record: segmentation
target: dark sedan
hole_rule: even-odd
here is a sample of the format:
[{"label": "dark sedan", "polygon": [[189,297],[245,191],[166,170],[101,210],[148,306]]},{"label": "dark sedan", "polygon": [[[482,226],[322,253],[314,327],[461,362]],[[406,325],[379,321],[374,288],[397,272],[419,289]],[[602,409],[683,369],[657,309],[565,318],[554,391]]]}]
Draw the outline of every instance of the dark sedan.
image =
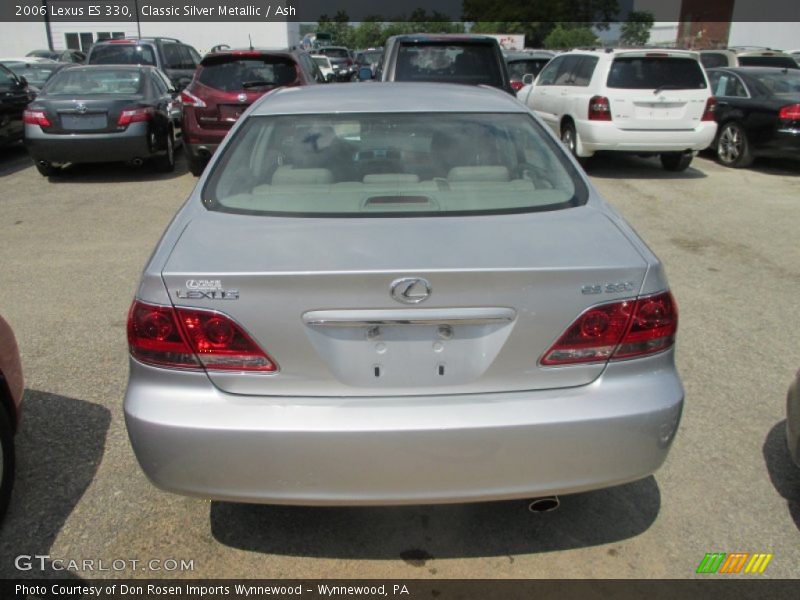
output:
[{"label": "dark sedan", "polygon": [[138,165],[151,158],[159,171],[173,171],[175,163],[174,153],[176,145],[182,142],[181,107],[177,92],[168,78],[156,68],[147,66],[107,66],[103,65],[77,66],[63,68],[48,81],[40,94],[24,113],[25,143],[40,173],[45,176],[54,175],[61,164],[76,163],[126,161]]},{"label": "dark sedan", "polygon": [[723,165],[740,168],[749,166],[757,156],[800,158],[800,70],[768,67],[739,67],[735,68],[717,68],[707,70],[710,83],[717,100],[716,116],[719,126],[716,138],[712,147]]},{"label": "dark sedan", "polygon": [[18,76],[0,63],[0,147],[21,140],[23,136],[23,126],[22,122],[23,112],[31,97],[25,78]]},{"label": "dark sedan", "polygon": [[12,71],[19,77],[24,77],[28,84],[37,93],[51,76],[62,68],[71,63],[47,62],[43,62],[16,60],[0,60],[0,64],[4,65]]}]

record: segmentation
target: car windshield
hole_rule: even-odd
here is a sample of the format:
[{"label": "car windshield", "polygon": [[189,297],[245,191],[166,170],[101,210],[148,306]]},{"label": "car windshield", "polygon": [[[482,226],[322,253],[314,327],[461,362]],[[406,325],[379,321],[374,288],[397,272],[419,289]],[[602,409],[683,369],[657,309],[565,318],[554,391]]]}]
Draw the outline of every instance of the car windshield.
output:
[{"label": "car windshield", "polygon": [[796,69],[764,72],[765,71],[759,71],[748,73],[750,77],[754,78],[768,90],[771,94],[775,95],[796,96],[800,95],[800,70]]},{"label": "car windshield", "polygon": [[41,88],[50,76],[54,73],[58,71],[61,65],[54,63],[35,63],[13,62],[4,62],[3,64],[19,76],[25,77],[29,84]]},{"label": "car windshield", "polygon": [[784,68],[797,69],[798,65],[793,58],[786,56],[739,56],[739,62],[741,66],[762,66]]},{"label": "car windshield", "polygon": [[12,72],[8,70],[4,67],[0,65],[0,88],[9,88],[16,84],[16,80],[13,76]]},{"label": "car windshield", "polygon": [[491,44],[465,43],[460,44],[448,43],[403,43],[399,49],[395,73],[395,81],[438,81],[502,87],[502,77],[494,48]]},{"label": "car windshield", "polygon": [[529,114],[405,113],[401,114],[362,114],[262,116],[249,117],[216,165],[204,190],[204,202],[209,209],[233,213],[302,216],[372,216],[443,215],[557,210],[586,203],[586,189],[560,149]]},{"label": "car windshield", "polygon": [[363,62],[373,63],[377,62],[381,59],[382,55],[382,51],[374,51],[370,52],[365,52],[361,53],[362,58]]},{"label": "car windshield", "polygon": [[49,95],[79,95],[120,94],[129,95],[141,93],[143,79],[139,70],[129,69],[97,69],[80,68],[76,69],[63,69],[55,74],[48,82],[43,91]]},{"label": "car windshield", "polygon": [[334,58],[348,58],[349,55],[346,49],[341,48],[323,48],[319,50],[319,53]]},{"label": "car windshield", "polygon": [[134,43],[117,44],[117,43],[104,44],[96,45],[92,50],[88,60],[88,64],[139,64],[156,66],[156,61],[153,49],[150,45],[138,45]]},{"label": "car windshield", "polygon": [[699,62],[692,58],[670,57],[618,57],[612,63],[607,82],[608,88],[639,89],[700,89],[708,87]]},{"label": "car windshield", "polygon": [[323,56],[314,56],[316,57],[312,57],[314,61],[318,66],[325,67],[329,67],[330,63],[328,58]]},{"label": "car windshield", "polygon": [[533,59],[518,60],[508,63],[509,77],[514,80],[522,80],[525,74],[530,74],[535,77],[541,71],[544,66],[551,59],[545,58]]},{"label": "car windshield", "polygon": [[241,58],[233,55],[205,59],[198,75],[198,81],[204,85],[223,91],[237,91],[245,89],[255,89],[259,87],[286,85],[296,80],[297,76],[294,62],[291,58],[280,56],[269,56]]}]

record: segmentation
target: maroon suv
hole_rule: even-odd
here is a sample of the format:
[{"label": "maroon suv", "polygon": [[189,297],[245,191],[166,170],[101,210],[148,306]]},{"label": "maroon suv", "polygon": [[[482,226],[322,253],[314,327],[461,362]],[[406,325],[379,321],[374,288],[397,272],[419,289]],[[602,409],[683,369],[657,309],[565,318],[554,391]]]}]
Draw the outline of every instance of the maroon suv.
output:
[{"label": "maroon suv", "polygon": [[226,50],[207,54],[201,61],[190,84],[180,93],[183,106],[183,131],[190,171],[195,175],[200,175],[209,159],[230,128],[247,108],[262,95],[280,87],[325,83],[325,78],[317,66],[307,53],[299,50],[276,51],[272,50],[245,49],[241,50]]}]

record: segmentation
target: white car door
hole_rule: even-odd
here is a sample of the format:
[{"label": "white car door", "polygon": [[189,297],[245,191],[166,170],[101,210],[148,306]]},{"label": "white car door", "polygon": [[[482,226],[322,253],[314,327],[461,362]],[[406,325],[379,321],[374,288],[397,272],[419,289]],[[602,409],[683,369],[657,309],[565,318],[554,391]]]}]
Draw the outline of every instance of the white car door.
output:
[{"label": "white car door", "polygon": [[558,131],[558,121],[556,113],[560,99],[556,97],[555,82],[567,56],[559,56],[551,60],[541,72],[533,84],[525,101],[526,105],[556,132]]}]

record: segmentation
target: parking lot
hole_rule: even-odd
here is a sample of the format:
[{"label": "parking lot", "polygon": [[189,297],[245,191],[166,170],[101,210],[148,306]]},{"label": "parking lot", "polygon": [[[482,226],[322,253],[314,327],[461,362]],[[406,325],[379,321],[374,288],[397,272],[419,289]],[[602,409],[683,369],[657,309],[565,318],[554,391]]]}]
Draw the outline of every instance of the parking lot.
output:
[{"label": "parking lot", "polygon": [[15,556],[40,554],[63,560],[191,560],[194,570],[80,572],[73,576],[284,577],[615,577],[691,577],[706,552],[762,552],[775,554],[763,577],[797,577],[800,564],[800,471],[790,463],[783,433],[786,391],[800,363],[800,248],[797,225],[800,206],[800,165],[790,162],[762,161],[745,170],[727,169],[700,156],[685,173],[668,173],[656,159],[595,157],[588,169],[593,181],[664,262],[680,311],[677,360],[687,393],[682,423],[666,465],[652,477],[612,489],[564,497],[558,512],[530,515],[522,501],[433,507],[315,508],[238,505],[180,497],[159,491],[144,478],[131,451],[121,410],[127,374],[126,315],[140,272],[162,231],[195,184],[181,152],[175,173],[165,174],[118,165],[84,165],[49,180],[37,174],[21,147],[0,150],[0,310],[16,331],[27,380],[23,424],[17,439],[17,482],[0,541],[0,574],[5,577],[25,575],[14,568]]}]

